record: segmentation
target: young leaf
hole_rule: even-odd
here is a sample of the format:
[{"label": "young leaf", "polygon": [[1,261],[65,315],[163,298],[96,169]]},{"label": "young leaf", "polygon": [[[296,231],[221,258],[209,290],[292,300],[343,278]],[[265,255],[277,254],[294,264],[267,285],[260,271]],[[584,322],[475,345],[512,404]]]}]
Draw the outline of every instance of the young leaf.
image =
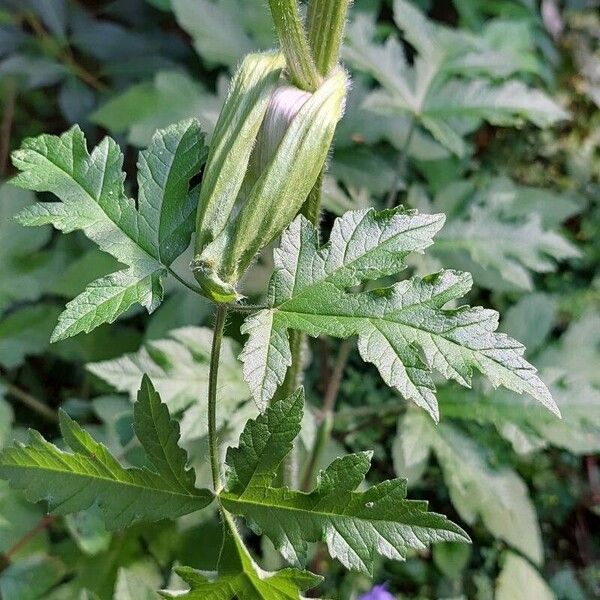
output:
[{"label": "young leaf", "polygon": [[106,138],[89,155],[83,133],[77,126],[59,137],[47,135],[25,140],[21,149],[13,153],[13,163],[22,172],[12,181],[18,186],[34,190],[52,192],[63,202],[39,203],[21,212],[18,219],[24,225],[42,225],[50,223],[65,233],[80,229],[104,251],[129,267],[99,279],[88,286],[85,291],[68,304],[53,334],[54,341],[92,330],[100,324],[113,321],[135,303],[140,303],[151,312],[160,304],[163,294],[161,281],[175,258],[187,247],[193,228],[193,215],[197,198],[188,192],[189,181],[198,171],[206,156],[203,135],[196,121],[186,121],[156,133],[149,148],[140,155],[138,180],[139,186],[139,209],[124,193],[122,168],[123,157],[114,140]]},{"label": "young leaf", "polygon": [[300,592],[307,590],[319,584],[322,578],[309,572],[293,568],[286,568],[273,573],[264,571],[255,563],[242,541],[230,516],[226,515],[224,526],[224,542],[219,559],[218,572],[210,578],[204,573],[190,567],[179,567],[174,570],[190,587],[188,593],[173,592],[163,592],[162,595],[167,598],[181,598],[187,600],[301,600]]},{"label": "young leaf", "polygon": [[409,549],[425,549],[428,544],[440,541],[468,541],[468,537],[459,527],[440,515],[427,512],[427,502],[406,500],[406,480],[397,479],[381,483],[361,492],[357,491],[370,467],[370,453],[351,454],[337,459],[319,475],[316,488],[308,494],[284,488],[270,487],[278,466],[291,449],[293,441],[300,431],[303,412],[303,392],[299,391],[289,397],[275,400],[256,420],[250,420],[240,438],[239,448],[230,448],[225,461],[229,469],[226,490],[220,493],[220,501],[226,510],[245,517],[255,529],[267,535],[288,561],[300,566],[305,560],[309,541],[325,541],[332,557],[337,558],[348,568],[372,574],[376,554],[399,560],[405,558]]},{"label": "young leaf", "polygon": [[13,487],[23,490],[30,501],[48,500],[49,509],[59,514],[67,514],[83,510],[97,502],[103,513],[109,530],[124,528],[135,522],[171,519],[202,509],[212,501],[212,494],[207,490],[194,489],[192,473],[185,469],[186,455],[177,447],[178,425],[171,419],[147,378],[141,389],[135,416],[136,430],[157,471],[144,468],[124,468],[103,444],[97,442],[82,428],[64,412],[60,412],[60,425],[63,438],[73,453],[64,452],[45,440],[37,431],[29,430],[29,445],[20,443],[0,451],[0,477],[8,479]]},{"label": "young leaf", "polygon": [[378,213],[372,210],[349,212],[334,223],[329,243],[319,248],[315,229],[305,218],[299,216],[283,234],[280,249],[275,252],[275,270],[270,283],[270,308],[253,315],[245,322],[243,331],[250,336],[241,357],[244,363],[244,375],[259,406],[264,406],[284,378],[289,359],[288,329],[302,330],[312,336],[327,335],[343,338],[359,335],[359,351],[364,359],[376,365],[385,382],[438,419],[438,410],[431,370],[435,371],[468,387],[475,370],[487,376],[495,387],[501,385],[519,393],[527,392],[558,415],[558,409],[536,371],[523,357],[524,347],[504,334],[496,333],[498,314],[491,310],[462,306],[456,309],[443,309],[447,303],[462,297],[471,289],[472,281],[469,274],[443,270],[424,279],[412,278],[383,289],[353,293],[348,289],[361,283],[399,272],[401,261],[409,252],[427,247],[443,222],[441,216],[427,216],[398,209]]}]

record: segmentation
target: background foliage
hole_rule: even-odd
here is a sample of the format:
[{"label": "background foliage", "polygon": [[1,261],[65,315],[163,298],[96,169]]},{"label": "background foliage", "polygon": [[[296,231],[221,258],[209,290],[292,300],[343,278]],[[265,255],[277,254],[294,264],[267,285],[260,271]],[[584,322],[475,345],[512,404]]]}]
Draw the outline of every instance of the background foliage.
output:
[{"label": "background foliage", "polygon": [[[401,598],[547,598],[574,600],[600,595],[599,542],[600,474],[595,460],[600,448],[600,206],[600,12],[595,0],[455,0],[451,2],[355,0],[343,55],[354,80],[345,117],[339,128],[326,182],[325,231],[344,210],[400,203],[427,213],[445,212],[447,221],[428,253],[407,258],[411,274],[428,274],[444,266],[474,273],[468,303],[501,311],[501,330],[523,341],[562,410],[562,422],[527,398],[474,381],[471,390],[437,380],[440,426],[383,384],[375,368],[362,363],[354,344],[319,337],[308,352],[307,409],[302,420],[301,449],[311,447],[322,396],[335,398],[334,437],[320,458],[323,468],[337,455],[374,448],[370,484],[395,476],[408,476],[412,496],[425,499],[468,531],[474,545],[450,543],[410,555],[404,564],[376,558],[373,578],[346,572],[317,546],[311,547],[310,568],[326,579],[312,594],[354,599],[378,581]],[[87,283],[123,267],[78,233],[58,237],[48,226],[26,230],[10,217],[34,203],[34,194],[5,184],[14,173],[7,156],[26,136],[62,132],[76,122],[94,145],[108,132],[126,149],[125,170],[134,175],[139,148],[149,145],[155,129],[195,116],[210,136],[233,68],[248,50],[271,47],[275,41],[266,5],[235,0],[133,0],[129,1],[1,0],[0,5],[0,90],[3,104],[0,144],[0,429],[0,445],[26,439],[29,426],[58,439],[59,407],[102,441],[123,464],[140,467],[144,452],[134,434],[132,402],[146,372],[179,422],[181,438],[200,485],[207,482],[205,405],[210,343],[210,307],[172,279],[165,280],[165,302],[151,315],[134,306],[114,324],[48,345],[63,305],[84,290]],[[186,587],[171,571],[178,564],[214,571],[221,531],[210,511],[120,532],[106,531],[98,506],[67,517],[47,515],[45,504],[31,505],[0,481],[0,596],[14,600],[90,598],[158,599],[154,589]],[[220,440],[234,446],[247,419],[258,414],[237,359],[242,341],[238,317],[231,317],[221,367]],[[258,301],[271,272],[271,257],[266,253],[245,282],[245,293]],[[275,571],[282,563],[272,545],[247,534],[264,570]],[[62,430],[77,426],[63,414]]]}]

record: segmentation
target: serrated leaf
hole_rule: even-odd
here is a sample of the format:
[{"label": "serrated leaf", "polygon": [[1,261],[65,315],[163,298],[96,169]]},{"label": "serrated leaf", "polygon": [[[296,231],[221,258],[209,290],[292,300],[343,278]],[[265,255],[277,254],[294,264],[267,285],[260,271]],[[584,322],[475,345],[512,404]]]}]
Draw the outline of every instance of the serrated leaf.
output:
[{"label": "serrated leaf", "polygon": [[193,226],[194,194],[188,195],[188,182],[198,171],[206,156],[206,150],[198,124],[188,120],[156,133],[148,150],[141,153],[138,180],[140,191],[138,208],[124,193],[123,157],[114,140],[106,138],[89,155],[83,133],[77,126],[59,137],[46,135],[24,141],[21,149],[13,153],[13,163],[22,172],[12,181],[16,185],[37,191],[51,192],[60,198],[61,202],[39,203],[21,212],[18,219],[24,225],[52,224],[58,229],[68,232],[80,229],[103,250],[129,267],[99,279],[87,287],[85,291],[68,304],[53,334],[54,341],[91,330],[100,324],[113,321],[135,303],[139,303],[151,312],[160,304],[163,294],[161,281],[174,259],[188,245]]},{"label": "serrated leaf", "polygon": [[470,274],[444,270],[421,279],[414,277],[387,288],[355,293],[348,289],[361,283],[398,272],[407,253],[427,247],[444,220],[438,215],[428,216],[398,209],[379,213],[372,210],[349,212],[334,223],[329,243],[319,248],[315,229],[302,217],[298,217],[282,235],[281,246],[274,254],[275,270],[270,283],[270,308],[251,316],[242,329],[249,337],[241,357],[244,363],[244,376],[259,407],[263,407],[285,375],[289,354],[288,329],[302,330],[312,336],[327,335],[342,338],[358,335],[360,356],[376,365],[385,382],[438,419],[438,408],[431,374],[433,370],[466,386],[470,386],[473,373],[478,370],[496,386],[502,385],[519,393],[527,392],[558,415],[558,409],[536,371],[523,357],[524,347],[504,334],[496,333],[498,314],[491,310],[462,306],[456,309],[444,309],[446,304],[462,297],[472,288]]},{"label": "serrated leaf", "polygon": [[413,6],[406,2],[398,0],[396,4],[396,17],[408,40],[415,45],[418,53],[413,66],[408,64],[402,46],[393,35],[382,45],[374,44],[375,24],[366,17],[359,17],[349,29],[345,57],[355,68],[368,73],[382,85],[365,99],[364,107],[383,114],[408,115],[417,120],[442,145],[459,156],[466,154],[464,135],[474,130],[484,120],[497,125],[519,125],[529,120],[541,128],[567,118],[568,114],[547,95],[516,80],[492,83],[484,77],[468,80],[455,78],[456,74],[470,76],[474,74],[507,77],[518,64],[513,60],[490,61],[489,55],[498,55],[483,38],[478,38],[433,25]]},{"label": "serrated leaf", "polygon": [[462,529],[439,514],[427,513],[427,502],[406,500],[406,481],[398,479],[384,482],[360,492],[356,491],[370,468],[370,453],[351,454],[337,459],[319,474],[316,488],[308,494],[285,488],[270,487],[279,465],[291,449],[294,438],[300,433],[304,398],[301,390],[291,396],[274,400],[263,414],[248,423],[240,438],[239,446],[228,450],[226,462],[229,469],[226,490],[219,494],[221,503],[228,511],[245,517],[253,528],[268,536],[279,551],[293,564],[300,565],[306,560],[309,541],[325,541],[332,556],[338,559],[348,568],[372,574],[374,560],[378,554],[396,560],[404,559],[410,549],[423,549],[436,541],[469,541]]},{"label": "serrated leaf", "polygon": [[191,588],[186,592],[161,592],[164,598],[181,598],[187,600],[301,600],[300,592],[307,590],[319,584],[322,578],[309,572],[293,568],[287,568],[274,572],[263,571],[254,561],[240,538],[235,525],[227,514],[223,525],[225,538],[219,561],[218,572],[210,575],[189,567],[179,567],[174,570]]},{"label": "serrated leaf", "polygon": [[504,540],[538,564],[543,560],[543,550],[537,517],[525,483],[514,470],[507,466],[492,470],[485,459],[484,450],[453,426],[446,423],[435,425],[422,414],[412,412],[400,419],[398,426],[398,437],[401,444],[396,446],[396,450],[405,454],[403,464],[410,466],[412,459],[410,449],[415,447],[419,449],[418,460],[422,460],[422,455],[433,451],[442,469],[452,502],[462,519],[472,525],[479,519],[494,536]]},{"label": "serrated leaf", "polygon": [[[141,406],[137,415],[137,427],[142,445],[150,449],[149,457],[155,464],[156,472],[146,468],[124,468],[103,444],[97,442],[62,410],[60,414],[60,424],[63,437],[73,453],[64,452],[45,440],[38,432],[30,430],[28,444],[18,443],[0,452],[0,476],[9,480],[13,487],[23,490],[30,501],[48,500],[49,509],[59,514],[67,514],[84,510],[98,502],[110,530],[123,528],[140,521],[155,521],[167,518],[172,519],[201,509],[211,503],[212,495],[209,491],[195,489],[189,472],[185,470],[184,455],[176,446],[178,427],[159,404],[159,399],[147,380],[140,394]],[[145,435],[155,431],[157,425],[161,427],[160,440],[146,439]],[[158,414],[153,417],[148,413],[151,408]],[[164,475],[169,468],[169,477]]]},{"label": "serrated leaf", "polygon": [[179,487],[184,492],[195,493],[195,477],[193,471],[187,468],[187,454],[178,444],[180,433],[178,422],[171,419],[167,405],[161,402],[160,396],[155,390],[148,376],[144,375],[134,408],[134,430],[150,460],[163,480],[175,489]]},{"label": "serrated leaf", "polygon": [[[548,272],[556,270],[556,262],[581,256],[579,250],[557,231],[543,229],[541,216],[533,212],[523,219],[503,219],[497,207],[493,206],[493,199],[482,205],[478,205],[476,196],[467,212],[459,218],[451,219],[440,235],[434,253],[440,256],[445,264],[460,264],[458,253],[466,252],[482,271],[485,276],[476,280],[484,286],[502,290],[502,284],[494,282],[492,272],[497,272],[501,279],[512,287],[530,290],[533,285],[531,272]],[[511,195],[511,189],[506,189],[504,194]]]},{"label": "serrated leaf", "polygon": [[[594,313],[588,313],[572,324],[557,342],[547,347],[535,360],[549,383],[553,395],[561,404],[562,420],[554,419],[535,403],[506,391],[489,392],[466,396],[454,390],[444,391],[440,397],[440,406],[442,414],[447,417],[493,424],[503,436],[512,443],[516,451],[524,453],[549,445],[564,448],[575,454],[592,454],[600,451],[600,382],[597,366],[600,360],[600,319]],[[535,316],[535,324],[544,316],[540,313]],[[526,297],[521,303],[528,302]]]},{"label": "serrated leaf", "polygon": [[[125,355],[117,359],[88,364],[86,369],[113,386],[119,391],[128,393],[133,401],[137,394],[143,375],[148,374],[163,400],[172,412],[178,411],[207,397],[208,383],[209,361],[212,333],[210,329],[190,326],[169,331],[167,339],[148,341],[138,352]],[[220,405],[233,405],[250,396],[241,375],[240,364],[235,358],[238,348],[236,343],[228,337],[223,341],[220,365],[220,383],[218,394]]]}]

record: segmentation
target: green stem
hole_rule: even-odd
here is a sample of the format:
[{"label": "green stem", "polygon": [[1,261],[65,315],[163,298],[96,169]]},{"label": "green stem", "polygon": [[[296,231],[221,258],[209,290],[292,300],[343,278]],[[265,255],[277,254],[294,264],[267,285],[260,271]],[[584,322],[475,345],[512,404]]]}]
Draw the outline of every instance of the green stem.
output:
[{"label": "green stem", "polygon": [[411,117],[406,138],[399,152],[399,158],[396,169],[394,181],[386,200],[386,208],[392,208],[395,204],[399,184],[402,178],[406,175],[408,160],[408,150],[417,126],[417,120],[415,117]]},{"label": "green stem", "polygon": [[316,90],[320,83],[320,77],[314,62],[300,15],[297,0],[269,0],[272,16],[282,49],[284,53],[291,81],[299,88],[312,92]]},{"label": "green stem", "polygon": [[327,75],[339,60],[341,46],[343,41],[346,18],[349,6],[351,0],[310,0],[307,15],[307,23],[309,43],[312,50],[317,69],[321,75]]},{"label": "green stem", "polygon": [[212,477],[215,493],[218,493],[222,487],[219,459],[219,449],[216,422],[218,372],[220,357],[220,353],[224,330],[227,311],[227,306],[224,304],[219,304],[216,309],[214,329],[210,362],[208,393],[208,438]]}]

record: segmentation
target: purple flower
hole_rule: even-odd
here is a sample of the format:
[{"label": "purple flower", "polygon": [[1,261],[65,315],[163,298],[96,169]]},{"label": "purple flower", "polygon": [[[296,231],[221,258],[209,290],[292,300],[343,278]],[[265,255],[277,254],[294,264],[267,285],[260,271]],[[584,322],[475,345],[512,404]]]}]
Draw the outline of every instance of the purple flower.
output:
[{"label": "purple flower", "polygon": [[371,590],[365,594],[361,595],[358,600],[395,600],[394,596],[387,590],[387,584],[383,584],[374,586]]}]

